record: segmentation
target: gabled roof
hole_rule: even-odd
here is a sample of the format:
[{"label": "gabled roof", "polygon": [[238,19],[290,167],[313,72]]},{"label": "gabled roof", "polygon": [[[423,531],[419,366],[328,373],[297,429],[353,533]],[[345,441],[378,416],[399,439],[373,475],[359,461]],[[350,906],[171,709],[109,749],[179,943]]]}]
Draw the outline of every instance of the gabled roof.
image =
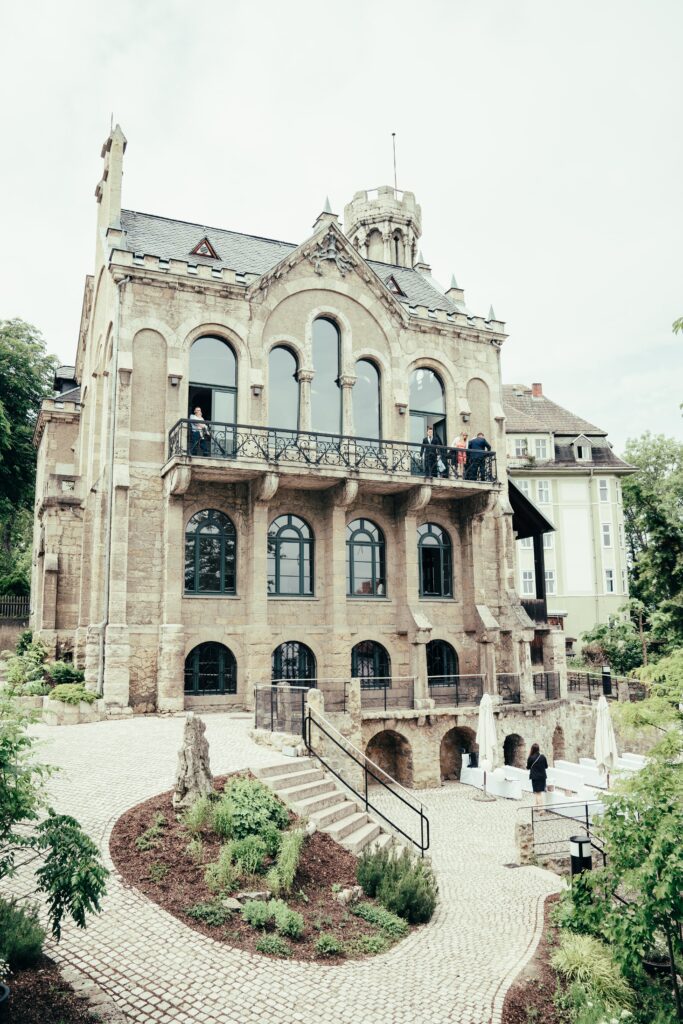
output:
[{"label": "gabled roof", "polygon": [[[132,252],[185,261],[200,239],[207,239],[221,259],[214,259],[198,254],[193,257],[198,262],[217,267],[224,267],[240,273],[261,275],[270,270],[298,247],[294,244],[203,225],[125,210],[121,210],[121,226],[125,234],[126,248]],[[458,313],[458,307],[417,270],[373,261],[365,261],[385,285],[393,277],[403,293],[403,297],[390,292],[405,305],[419,305]]]},{"label": "gabled roof", "polygon": [[[532,397],[531,389],[525,389],[522,394],[517,386],[503,385],[503,402],[507,420],[506,431],[513,432],[531,430],[570,435],[585,434],[606,436],[606,431],[592,424],[553,402],[544,396]],[[529,421],[534,421],[534,429],[529,425]]]}]

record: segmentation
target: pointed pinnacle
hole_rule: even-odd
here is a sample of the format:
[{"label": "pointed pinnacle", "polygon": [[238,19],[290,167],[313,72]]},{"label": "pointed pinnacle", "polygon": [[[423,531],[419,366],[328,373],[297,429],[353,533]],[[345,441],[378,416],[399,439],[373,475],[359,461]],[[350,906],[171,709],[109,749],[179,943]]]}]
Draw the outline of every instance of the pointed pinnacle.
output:
[{"label": "pointed pinnacle", "polygon": [[496,320],[496,318],[494,310],[492,304],[490,307],[488,318],[487,318],[489,322]]},{"label": "pointed pinnacle", "polygon": [[332,213],[329,196],[326,196],[323,212],[326,213]]},{"label": "pointed pinnacle", "polygon": [[458,286],[456,278],[454,274],[452,274],[450,286],[451,289],[456,288],[456,289],[460,286]]},{"label": "pointed pinnacle", "polygon": [[421,248],[418,252],[417,264],[418,263],[425,263],[423,255]]}]

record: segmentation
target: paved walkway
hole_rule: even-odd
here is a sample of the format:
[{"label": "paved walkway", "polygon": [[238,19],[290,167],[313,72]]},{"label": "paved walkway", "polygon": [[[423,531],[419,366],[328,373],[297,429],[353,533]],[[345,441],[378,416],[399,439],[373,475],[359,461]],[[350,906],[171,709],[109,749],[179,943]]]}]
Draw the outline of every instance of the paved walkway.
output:
[{"label": "paved walkway", "polygon": [[[56,810],[75,814],[101,846],[112,873],[102,915],[91,920],[85,933],[69,926],[53,955],[95,980],[133,1021],[149,1024],[437,1024],[498,1024],[506,989],[533,952],[541,932],[543,897],[561,888],[557,877],[537,868],[508,869],[504,864],[515,860],[513,833],[518,804],[506,801],[478,802],[473,789],[456,785],[424,793],[432,826],[432,856],[440,887],[441,901],[432,922],[382,956],[336,966],[273,961],[221,945],[191,930],[124,883],[114,870],[107,850],[112,825],[126,809],[172,786],[183,726],[183,718],[139,718],[60,728],[35,727],[43,742],[42,758],[63,767],[51,783]],[[213,772],[218,773],[279,762],[281,756],[248,740],[249,716],[207,715],[206,720]]]}]

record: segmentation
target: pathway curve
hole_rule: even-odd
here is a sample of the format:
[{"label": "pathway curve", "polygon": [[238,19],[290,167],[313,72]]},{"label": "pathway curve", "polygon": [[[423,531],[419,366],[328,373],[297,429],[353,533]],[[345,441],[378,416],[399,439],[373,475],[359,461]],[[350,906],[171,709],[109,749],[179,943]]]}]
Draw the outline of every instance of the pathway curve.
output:
[{"label": "pathway curve", "polygon": [[[56,810],[73,813],[102,847],[111,875],[102,915],[92,918],[85,933],[69,925],[53,955],[95,980],[131,1019],[142,1024],[441,1024],[499,1024],[505,990],[536,948],[542,925],[543,899],[561,887],[556,876],[537,868],[508,869],[504,865],[515,860],[514,825],[518,803],[476,801],[474,790],[456,784],[421,794],[429,806],[432,834],[432,857],[440,888],[440,903],[432,922],[382,956],[335,966],[274,961],[225,946],[191,930],[123,882],[111,863],[107,847],[113,823],[130,807],[172,786],[183,727],[183,717],[145,717],[76,726],[34,729],[43,742],[42,758],[63,768],[51,783]],[[282,755],[252,743],[247,734],[252,716],[218,714],[205,716],[214,774],[277,763]]]}]

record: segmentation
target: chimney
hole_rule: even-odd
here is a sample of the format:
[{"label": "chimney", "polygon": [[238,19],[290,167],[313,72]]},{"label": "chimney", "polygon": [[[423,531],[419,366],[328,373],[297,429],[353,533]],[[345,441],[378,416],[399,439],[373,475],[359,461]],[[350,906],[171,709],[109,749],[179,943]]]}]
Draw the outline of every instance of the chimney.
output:
[{"label": "chimney", "polygon": [[532,398],[538,398],[543,397],[542,383],[532,383]]}]

